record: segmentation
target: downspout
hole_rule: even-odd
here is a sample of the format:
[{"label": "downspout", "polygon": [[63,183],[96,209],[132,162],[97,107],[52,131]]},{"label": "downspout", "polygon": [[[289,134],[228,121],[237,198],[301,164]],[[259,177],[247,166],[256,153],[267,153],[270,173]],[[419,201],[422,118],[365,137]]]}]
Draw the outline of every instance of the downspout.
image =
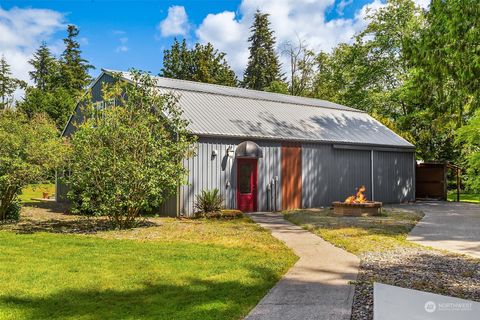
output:
[{"label": "downspout", "polygon": [[372,201],[375,201],[375,195],[374,178],[374,151],[372,148],[371,153],[371,189]]}]

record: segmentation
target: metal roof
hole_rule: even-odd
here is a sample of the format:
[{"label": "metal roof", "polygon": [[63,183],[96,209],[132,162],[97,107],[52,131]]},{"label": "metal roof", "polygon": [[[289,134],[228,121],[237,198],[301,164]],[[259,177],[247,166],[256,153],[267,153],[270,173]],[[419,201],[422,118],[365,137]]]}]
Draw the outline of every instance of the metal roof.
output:
[{"label": "metal roof", "polygon": [[[298,141],[324,142],[389,146],[413,148],[413,145],[364,112],[337,104],[322,100],[230,87],[160,77],[156,77],[158,85],[162,92],[171,92],[179,96],[179,106],[183,111],[183,115],[189,122],[189,130],[193,133],[200,136],[217,136]],[[131,80],[131,75],[127,72],[120,72],[126,80]],[[102,70],[108,73],[119,71]]]}]

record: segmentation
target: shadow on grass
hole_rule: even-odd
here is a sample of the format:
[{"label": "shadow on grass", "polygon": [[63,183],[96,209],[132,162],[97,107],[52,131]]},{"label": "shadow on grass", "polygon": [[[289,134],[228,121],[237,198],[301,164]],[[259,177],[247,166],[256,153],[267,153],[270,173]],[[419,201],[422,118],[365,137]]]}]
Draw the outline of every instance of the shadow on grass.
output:
[{"label": "shadow on grass", "polygon": [[300,225],[310,230],[314,230],[320,228],[334,230],[349,228],[356,228],[367,234],[374,235],[391,236],[406,235],[422,218],[423,214],[419,212],[397,212],[389,210],[384,210],[382,214],[377,216],[363,216],[359,217],[339,216],[334,215],[331,210],[326,209],[324,210],[303,210],[288,212],[284,215],[286,219],[298,225]]},{"label": "shadow on grass", "polygon": [[[22,205],[21,221],[10,221],[1,225],[1,229],[14,231],[15,233],[27,234],[39,232],[58,233],[85,234],[94,234],[100,231],[114,230],[115,228],[108,217],[93,217],[74,215],[69,213],[69,205],[55,202],[38,201],[32,202],[24,202]],[[138,219],[136,227],[149,227],[159,225],[142,217]]]},{"label": "shadow on grass", "polygon": [[52,213],[57,213],[68,214],[70,213],[69,208],[69,204],[65,203],[61,203],[53,201],[27,201],[22,203],[22,206],[26,207],[30,207],[42,209]]},{"label": "shadow on grass", "polygon": [[97,319],[221,319],[238,319],[245,315],[261,298],[266,292],[278,279],[269,269],[255,268],[253,271],[258,279],[250,285],[239,281],[222,281],[189,279],[182,285],[144,283],[143,288],[135,289],[116,290],[110,289],[104,290],[72,289],[59,291],[54,294],[40,297],[24,297],[12,295],[0,295],[0,305],[7,305],[11,312],[15,310],[21,311],[22,319]]},{"label": "shadow on grass", "polygon": [[[68,220],[54,219],[36,221],[38,220],[29,220],[21,222],[11,227],[12,231],[22,234],[30,234],[39,232],[58,233],[83,234],[94,234],[101,231],[106,231],[115,229],[111,222],[106,218],[92,218],[81,217]],[[139,220],[136,227],[149,227],[158,226],[158,224],[147,220]]]}]

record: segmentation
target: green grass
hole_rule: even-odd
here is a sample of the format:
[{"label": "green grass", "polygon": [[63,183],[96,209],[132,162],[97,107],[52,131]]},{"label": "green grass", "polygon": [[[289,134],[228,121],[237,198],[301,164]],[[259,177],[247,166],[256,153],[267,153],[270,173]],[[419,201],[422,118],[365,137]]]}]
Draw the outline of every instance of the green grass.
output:
[{"label": "green grass", "polygon": [[[51,233],[16,233],[9,230],[0,231],[0,319],[224,319],[240,319],[246,315],[297,259],[292,252],[268,233],[247,219],[239,219],[230,221],[183,220],[156,218],[157,226],[124,231],[107,231],[94,235],[82,235]],[[35,221],[37,208],[25,208],[30,210],[26,215],[29,223],[44,224],[44,220]],[[50,215],[55,213],[41,212],[41,219]]]},{"label": "green grass", "polygon": [[[465,193],[461,193],[460,196],[460,200],[461,202],[465,202],[480,203],[480,194]],[[456,201],[457,199],[457,195],[456,191],[449,191],[448,194],[448,201]]]},{"label": "green grass", "polygon": [[43,192],[49,192],[50,196],[52,196],[55,192],[55,185],[53,184],[37,184],[33,185],[30,185],[26,187],[22,190],[22,194],[18,197],[22,203],[32,202],[31,198],[42,198],[43,196]]},{"label": "green grass", "polygon": [[384,251],[407,246],[416,246],[406,240],[407,234],[424,215],[420,213],[394,210],[384,210],[383,216],[357,217],[345,217],[333,216],[331,210],[327,209],[313,209],[309,210],[297,210],[284,212],[285,218],[290,221],[308,230],[317,234],[324,239],[329,242],[352,253],[359,255],[366,252],[377,251]]}]

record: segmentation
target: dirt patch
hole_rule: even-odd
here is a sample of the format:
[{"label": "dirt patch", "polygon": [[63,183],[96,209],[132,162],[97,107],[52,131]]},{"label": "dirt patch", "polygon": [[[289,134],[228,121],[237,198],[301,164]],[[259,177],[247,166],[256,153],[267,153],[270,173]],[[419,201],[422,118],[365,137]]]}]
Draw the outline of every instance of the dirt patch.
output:
[{"label": "dirt patch", "polygon": [[[113,226],[107,217],[88,217],[70,214],[65,206],[61,204],[49,202],[33,202],[25,205],[22,209],[20,222],[10,223],[0,225],[0,230],[9,230],[18,233],[34,233],[39,232],[60,233],[83,234],[96,234],[97,232],[113,230]],[[138,221],[137,227],[148,227],[160,225],[153,219],[147,219],[143,218]]]}]

